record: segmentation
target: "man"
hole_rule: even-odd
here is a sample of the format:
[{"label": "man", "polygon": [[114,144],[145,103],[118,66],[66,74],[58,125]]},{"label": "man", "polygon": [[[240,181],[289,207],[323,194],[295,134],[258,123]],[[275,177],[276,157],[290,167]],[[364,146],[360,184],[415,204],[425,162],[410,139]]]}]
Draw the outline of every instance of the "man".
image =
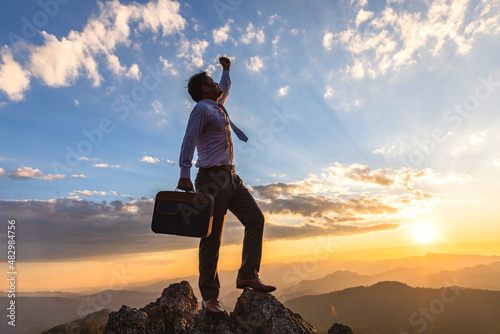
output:
[{"label": "man", "polygon": [[[199,286],[203,300],[202,308],[209,313],[223,313],[218,297],[220,289],[217,266],[225,215],[229,209],[245,227],[243,243],[242,262],[236,282],[237,288],[243,289],[250,288],[263,292],[272,292],[277,288],[262,283],[258,276],[261,260],[264,217],[253,197],[235,172],[233,154],[233,146],[230,125],[234,128],[224,107],[230,88],[229,72],[231,63],[228,58],[222,57],[218,59],[223,69],[220,85],[204,72],[193,75],[188,81],[188,91],[194,101],[197,102],[190,115],[181,149],[179,164],[181,169],[178,189],[192,191],[194,187],[189,177],[195,146],[199,155],[195,166],[200,168],[195,181],[196,191],[211,194],[216,201],[211,236],[201,239],[199,247]],[[236,128],[238,136],[241,131]]]}]

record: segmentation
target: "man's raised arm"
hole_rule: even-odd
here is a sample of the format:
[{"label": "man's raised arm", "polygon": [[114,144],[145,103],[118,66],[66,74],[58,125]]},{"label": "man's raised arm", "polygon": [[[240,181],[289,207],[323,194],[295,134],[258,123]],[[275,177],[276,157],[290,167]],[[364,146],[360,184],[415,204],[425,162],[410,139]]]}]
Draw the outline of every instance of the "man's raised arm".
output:
[{"label": "man's raised arm", "polygon": [[231,84],[229,73],[230,69],[231,63],[230,59],[226,57],[220,57],[219,60],[223,70],[219,84],[219,85],[223,92],[223,95],[219,98],[217,102],[223,105],[224,105],[227,99],[229,92]]}]

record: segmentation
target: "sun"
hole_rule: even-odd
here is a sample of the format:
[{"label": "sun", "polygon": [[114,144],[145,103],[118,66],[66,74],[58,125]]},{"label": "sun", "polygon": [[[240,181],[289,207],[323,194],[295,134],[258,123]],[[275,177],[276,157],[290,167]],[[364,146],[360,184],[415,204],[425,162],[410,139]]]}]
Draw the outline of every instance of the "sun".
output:
[{"label": "sun", "polygon": [[436,230],[431,224],[427,223],[419,223],[415,225],[414,225],[412,229],[412,234],[414,239],[418,242],[422,244],[429,244],[434,242],[436,238]]}]

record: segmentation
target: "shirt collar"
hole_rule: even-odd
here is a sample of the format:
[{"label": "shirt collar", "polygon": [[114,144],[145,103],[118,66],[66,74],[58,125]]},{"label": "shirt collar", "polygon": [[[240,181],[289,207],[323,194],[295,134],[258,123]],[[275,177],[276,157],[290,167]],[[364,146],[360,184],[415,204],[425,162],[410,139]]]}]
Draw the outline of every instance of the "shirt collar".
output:
[{"label": "shirt collar", "polygon": [[218,107],[218,102],[210,99],[203,99],[199,101],[215,107]]}]

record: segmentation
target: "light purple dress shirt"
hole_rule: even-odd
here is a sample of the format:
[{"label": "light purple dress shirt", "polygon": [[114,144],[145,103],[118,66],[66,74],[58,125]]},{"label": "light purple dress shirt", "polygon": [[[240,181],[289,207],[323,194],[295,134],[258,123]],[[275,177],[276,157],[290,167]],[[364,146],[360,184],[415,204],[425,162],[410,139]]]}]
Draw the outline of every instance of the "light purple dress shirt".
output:
[{"label": "light purple dress shirt", "polygon": [[204,99],[198,102],[193,109],[190,115],[182,145],[179,161],[181,178],[190,178],[190,171],[195,148],[197,148],[198,156],[196,167],[206,168],[216,166],[233,164],[233,148],[230,130],[225,114],[217,105],[226,103],[231,83],[229,76],[229,71],[223,71],[219,85],[223,92],[223,94],[217,102],[209,99]]}]

